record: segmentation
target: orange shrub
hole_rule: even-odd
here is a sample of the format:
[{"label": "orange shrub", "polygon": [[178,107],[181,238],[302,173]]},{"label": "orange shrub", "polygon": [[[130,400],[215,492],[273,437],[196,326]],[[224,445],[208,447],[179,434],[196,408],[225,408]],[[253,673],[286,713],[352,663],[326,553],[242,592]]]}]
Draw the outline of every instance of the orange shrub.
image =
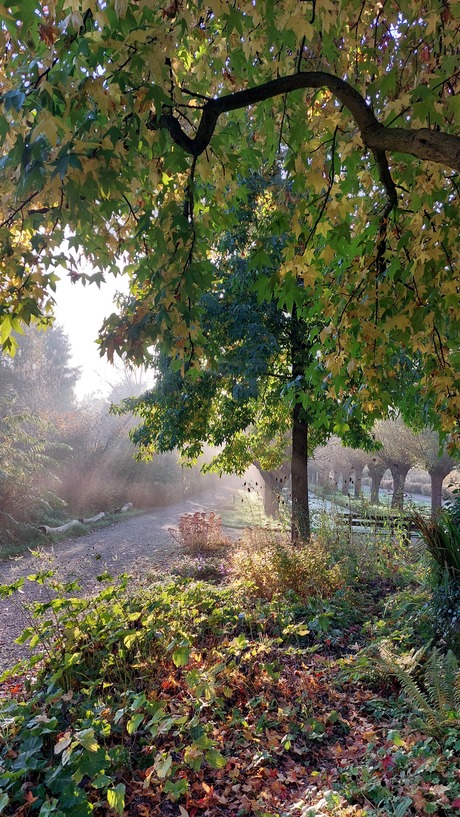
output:
[{"label": "orange shrub", "polygon": [[208,514],[204,512],[184,513],[180,518],[178,528],[170,528],[169,531],[185,553],[189,555],[212,555],[230,545],[230,540],[223,534],[222,527],[222,520],[212,512]]}]

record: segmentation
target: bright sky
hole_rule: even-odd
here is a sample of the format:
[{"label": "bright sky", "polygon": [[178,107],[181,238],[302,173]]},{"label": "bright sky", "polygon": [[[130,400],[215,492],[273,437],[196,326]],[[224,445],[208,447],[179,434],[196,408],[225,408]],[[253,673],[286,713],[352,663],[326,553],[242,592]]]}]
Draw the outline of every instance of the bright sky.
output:
[{"label": "bright sky", "polygon": [[78,281],[74,284],[64,275],[57,285],[55,314],[57,321],[63,328],[71,343],[73,355],[72,365],[82,367],[81,377],[75,391],[79,399],[93,393],[108,394],[111,385],[121,378],[115,368],[99,355],[99,349],[95,342],[104,319],[114,311],[113,299],[117,291],[127,291],[127,281],[122,277],[112,278],[99,288],[94,284],[83,286]]}]

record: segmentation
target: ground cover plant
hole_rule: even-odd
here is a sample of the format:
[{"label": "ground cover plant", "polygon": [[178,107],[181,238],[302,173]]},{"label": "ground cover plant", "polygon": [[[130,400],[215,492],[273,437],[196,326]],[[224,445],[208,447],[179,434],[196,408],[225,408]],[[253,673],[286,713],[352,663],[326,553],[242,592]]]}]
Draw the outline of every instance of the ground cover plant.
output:
[{"label": "ground cover plant", "polygon": [[[56,595],[35,607],[36,619],[22,637],[38,650],[35,679],[24,682],[20,665],[2,688],[0,755],[0,812],[8,817],[53,817],[177,815],[181,817],[305,817],[309,814],[369,817],[388,815],[456,815],[460,809],[458,665],[454,656],[430,655],[429,640],[433,635],[426,557],[415,548],[396,548],[386,574],[353,575],[344,556],[345,545],[324,563],[324,543],[313,545],[309,558],[313,579],[320,565],[326,572],[334,568],[341,581],[304,594],[286,586],[273,532],[266,532],[272,538],[266,570],[274,576],[268,598],[261,598],[250,575],[216,585],[189,579],[164,577],[133,588],[127,578],[117,582],[102,574],[100,594],[91,598],[81,597],[77,583],[60,586],[47,571],[30,578],[51,586]],[[362,540],[363,564],[376,556],[376,544]],[[294,553],[286,552],[280,561],[294,572]],[[381,545],[380,562],[390,558],[387,541]],[[448,708],[440,700],[451,679]],[[427,722],[424,704],[440,718]],[[445,667],[437,685],[436,665]],[[4,588],[3,595],[15,592],[15,587]]]}]

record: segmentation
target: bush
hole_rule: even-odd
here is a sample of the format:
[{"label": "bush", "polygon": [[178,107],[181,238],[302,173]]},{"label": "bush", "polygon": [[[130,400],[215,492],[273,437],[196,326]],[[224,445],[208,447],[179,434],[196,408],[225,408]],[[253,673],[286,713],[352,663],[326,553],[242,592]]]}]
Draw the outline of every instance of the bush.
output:
[{"label": "bush", "polygon": [[448,510],[439,514],[436,519],[428,520],[418,514],[414,514],[414,521],[434,561],[437,583],[450,582],[460,586],[460,528]]},{"label": "bush", "polygon": [[170,533],[180,546],[184,553],[192,556],[199,555],[213,555],[229,546],[231,541],[222,533],[222,520],[212,512],[208,514],[204,512],[184,513],[180,518],[178,527],[169,529]]},{"label": "bush", "polygon": [[293,591],[302,599],[314,596],[325,598],[331,597],[344,583],[339,565],[331,565],[330,555],[321,543],[316,540],[294,547],[289,544],[285,536],[263,529],[261,530],[247,530],[231,558],[230,570],[234,578],[247,581],[252,586],[254,594],[262,598],[270,599],[279,594],[284,594],[289,591]]},{"label": "bush", "polygon": [[[420,575],[424,572],[420,552],[408,542],[404,526],[398,529],[393,516],[389,516],[387,526],[380,528],[373,528],[372,511],[368,529],[351,528],[348,519],[337,513],[323,512],[315,520],[316,536],[335,563],[339,563],[346,582],[352,585],[356,583],[369,586],[382,585],[388,587],[388,582],[395,587],[402,586],[413,581],[414,572]],[[361,505],[356,513],[366,519],[368,511],[365,505]]]},{"label": "bush", "polygon": [[441,645],[450,649],[460,658],[460,583],[456,583],[451,582],[441,584],[434,590],[432,602],[433,626],[437,639]]}]

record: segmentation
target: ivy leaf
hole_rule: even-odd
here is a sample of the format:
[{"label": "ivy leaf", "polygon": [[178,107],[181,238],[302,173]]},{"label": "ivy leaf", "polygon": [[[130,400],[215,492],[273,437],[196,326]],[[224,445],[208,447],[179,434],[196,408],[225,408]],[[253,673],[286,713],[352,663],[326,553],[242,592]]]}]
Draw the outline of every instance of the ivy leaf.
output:
[{"label": "ivy leaf", "polygon": [[188,663],[190,656],[190,647],[186,646],[180,646],[173,651],[172,658],[173,662],[176,667],[180,667],[184,666]]},{"label": "ivy leaf", "polygon": [[94,728],[88,728],[83,730],[75,732],[75,739],[86,749],[91,752],[95,752],[98,750],[99,746],[94,736],[95,735]]},{"label": "ivy leaf", "polygon": [[144,713],[137,713],[130,718],[127,724],[127,731],[130,735],[137,731],[137,730],[144,719]]},{"label": "ivy leaf", "polygon": [[163,779],[167,777],[171,769],[172,763],[172,757],[169,753],[168,755],[161,754],[156,760],[154,765],[157,776],[161,779]]},{"label": "ivy leaf", "polygon": [[205,753],[205,757],[208,763],[212,768],[216,769],[220,769],[224,767],[227,763],[226,759],[218,750],[214,749],[210,749]]},{"label": "ivy leaf", "polygon": [[54,754],[58,755],[64,751],[70,744],[72,740],[72,735],[70,732],[66,732],[57,742],[54,747]]},{"label": "ivy leaf", "polygon": [[120,783],[113,788],[107,790],[107,801],[109,806],[116,811],[116,813],[122,817],[124,809],[125,803],[125,796],[126,788],[124,784]]}]

